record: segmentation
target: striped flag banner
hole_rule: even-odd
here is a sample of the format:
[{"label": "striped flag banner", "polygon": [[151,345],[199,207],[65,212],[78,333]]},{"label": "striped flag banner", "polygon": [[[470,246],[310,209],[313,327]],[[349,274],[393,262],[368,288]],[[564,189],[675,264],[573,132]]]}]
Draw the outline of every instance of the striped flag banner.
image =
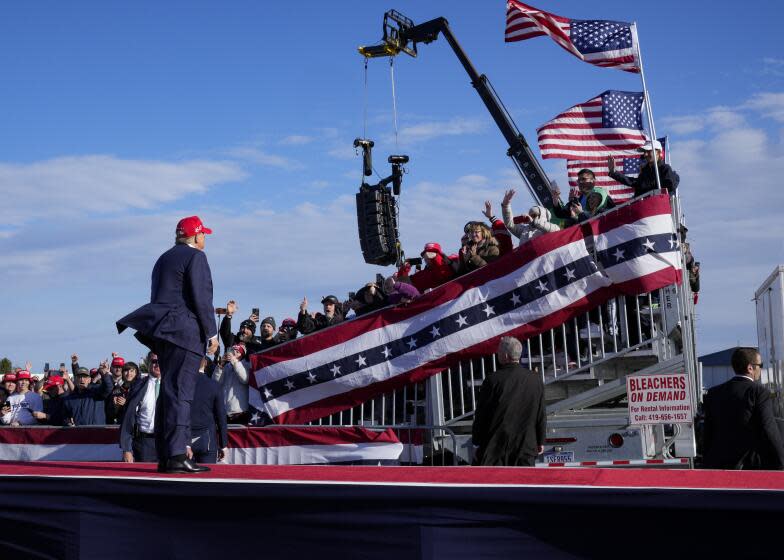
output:
[{"label": "striped flag banner", "polygon": [[[513,336],[523,339],[535,336],[601,304],[614,295],[641,293],[681,281],[669,197],[657,194],[613,211],[590,223],[537,237],[490,265],[438,287],[405,307],[390,308],[354,319],[251,356],[250,405],[265,412],[277,423],[303,423],[349,408],[410,383],[424,379],[460,361],[494,352],[501,336]],[[586,242],[588,237],[600,249],[597,255],[590,253]]]},{"label": "striped flag banner", "polygon": [[[303,427],[272,426],[265,428],[230,428],[228,432],[229,442],[226,462],[232,464],[278,465],[329,464],[369,464],[401,462],[421,462],[421,434],[414,441],[408,433],[405,446],[396,432],[390,429],[380,431],[357,427]],[[120,462],[119,430],[116,426],[110,427],[91,426],[74,428],[65,427],[0,428],[0,461],[64,461],[87,462]],[[411,442],[419,442],[419,456]]]},{"label": "striped flag banner", "polygon": [[[589,169],[594,172],[596,180],[595,186],[605,188],[615,203],[624,202],[632,198],[634,193],[634,189],[616,181],[609,177],[609,169],[605,160],[567,160],[567,171],[570,188],[570,199],[579,195],[577,183],[577,177],[580,170]],[[632,157],[614,157],[616,169],[625,175],[631,177],[636,177],[640,174],[641,160],[640,155]],[[665,158],[668,151],[667,136],[659,139],[662,145]]]},{"label": "striped flag banner", "polygon": [[611,156],[634,157],[647,138],[643,130],[642,109],[645,95],[641,92],[631,92],[608,90],[585,102],[572,107],[561,113],[537,129],[537,139],[543,159],[601,160]]},{"label": "striped flag banner", "polygon": [[629,72],[636,73],[640,72],[636,52],[636,34],[632,32],[632,25],[626,22],[603,20],[575,20],[553,14],[515,0],[507,0],[505,42],[519,41],[547,35],[568,52],[585,62],[604,67],[612,67]]}]

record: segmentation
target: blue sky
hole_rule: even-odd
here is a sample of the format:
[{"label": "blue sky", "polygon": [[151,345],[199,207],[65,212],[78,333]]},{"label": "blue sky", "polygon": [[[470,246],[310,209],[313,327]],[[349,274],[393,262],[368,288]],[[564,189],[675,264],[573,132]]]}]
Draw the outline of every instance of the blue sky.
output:
[{"label": "blue sky", "polygon": [[[26,2],[0,4],[1,131],[0,190],[4,199],[0,243],[4,263],[0,354],[38,370],[78,352],[88,366],[116,351],[137,360],[143,350],[130,335],[117,336],[113,321],[148,300],[151,264],[170,244],[176,220],[197,213],[216,233],[207,240],[217,306],[234,297],[245,315],[253,306],[278,319],[294,315],[303,295],[315,302],[330,292],[343,297],[385,270],[362,263],[352,201],[360,180],[360,162],[350,143],[363,133],[363,63],[355,47],[380,40],[383,12],[392,6],[419,23],[443,15],[480,72],[487,74],[528,140],[535,144],[535,128],[562,110],[608,89],[640,90],[638,76],[583,64],[545,38],[511,44],[503,43],[505,2],[400,2],[388,4],[364,1],[279,3],[257,2]],[[781,177],[784,172],[784,55],[778,25],[784,10],[777,2],[753,2],[755,20],[738,25],[735,3],[619,2],[540,1],[537,6],[571,18],[637,21],[659,135],[669,134],[695,255],[704,268],[698,323],[698,351],[703,354],[741,342],[755,344],[753,293],[777,263],[784,262],[784,226],[779,214]],[[395,62],[399,136],[395,145],[389,67],[387,59],[370,61],[366,133],[377,142],[376,168],[384,174],[387,154],[401,152],[411,156],[401,198],[402,241],[411,255],[429,240],[455,250],[464,221],[478,219],[485,197],[499,205],[505,187],[523,189],[505,153],[506,146],[445,40],[421,46],[418,60],[400,56]],[[562,185],[566,182],[563,161],[548,160],[544,169]],[[532,202],[526,193],[514,200],[520,213]]]}]

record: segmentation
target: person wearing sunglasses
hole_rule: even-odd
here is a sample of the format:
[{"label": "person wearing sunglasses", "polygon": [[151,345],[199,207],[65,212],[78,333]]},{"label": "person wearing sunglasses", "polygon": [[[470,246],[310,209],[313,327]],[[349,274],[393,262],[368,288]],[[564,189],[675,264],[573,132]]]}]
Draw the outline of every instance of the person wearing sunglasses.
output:
[{"label": "person wearing sunglasses", "polygon": [[784,445],[773,414],[773,405],[770,390],[759,382],[764,365],[758,349],[749,347],[739,347],[732,354],[731,363],[736,376],[726,382],[710,389],[704,399],[704,438],[703,463],[705,468],[716,469],[784,470]]}]

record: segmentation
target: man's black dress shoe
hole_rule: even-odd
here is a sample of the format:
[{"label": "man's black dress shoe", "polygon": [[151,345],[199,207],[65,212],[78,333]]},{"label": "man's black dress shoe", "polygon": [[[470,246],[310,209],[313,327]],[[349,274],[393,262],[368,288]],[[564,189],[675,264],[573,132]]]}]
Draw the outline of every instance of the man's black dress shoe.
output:
[{"label": "man's black dress shoe", "polygon": [[191,460],[186,458],[181,460],[179,459],[170,458],[166,463],[165,468],[161,471],[159,466],[159,472],[170,473],[183,473],[187,474],[205,472],[210,471],[210,468],[205,466],[200,466]]}]

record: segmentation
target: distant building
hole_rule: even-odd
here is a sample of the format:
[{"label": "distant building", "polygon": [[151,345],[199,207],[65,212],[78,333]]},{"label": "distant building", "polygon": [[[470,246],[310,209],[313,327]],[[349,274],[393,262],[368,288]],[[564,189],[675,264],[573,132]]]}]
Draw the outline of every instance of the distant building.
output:
[{"label": "distant building", "polygon": [[724,350],[701,356],[698,359],[702,366],[702,379],[703,389],[706,390],[725,382],[734,376],[734,372],[731,365],[731,359],[732,353],[739,347],[735,346]]}]

